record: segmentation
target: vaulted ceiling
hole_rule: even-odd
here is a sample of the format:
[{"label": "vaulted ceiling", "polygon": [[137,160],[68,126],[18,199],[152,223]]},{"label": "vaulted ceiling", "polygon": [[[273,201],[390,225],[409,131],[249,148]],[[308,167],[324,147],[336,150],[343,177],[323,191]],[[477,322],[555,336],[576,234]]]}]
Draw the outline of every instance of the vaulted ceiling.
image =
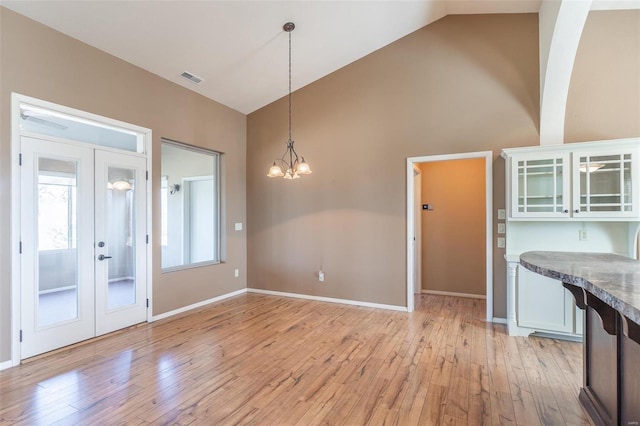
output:
[{"label": "vaulted ceiling", "polygon": [[[541,0],[505,0],[333,1],[320,0],[314,1],[139,1],[135,0],[113,1],[25,1],[3,0],[1,5],[241,112],[250,113],[278,99],[287,93],[287,34],[281,29],[284,22],[293,21],[297,27],[292,34],[293,54],[293,90],[300,88],[416,30],[449,14],[510,13],[539,12]],[[640,8],[640,0],[593,0],[590,9]],[[203,82],[196,84],[179,76],[186,71],[201,78]]]}]

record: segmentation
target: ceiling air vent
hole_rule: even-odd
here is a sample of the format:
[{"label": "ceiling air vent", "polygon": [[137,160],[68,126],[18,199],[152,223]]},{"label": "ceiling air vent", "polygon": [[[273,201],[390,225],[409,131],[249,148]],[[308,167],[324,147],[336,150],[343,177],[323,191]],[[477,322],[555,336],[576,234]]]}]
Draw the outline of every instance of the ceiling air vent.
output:
[{"label": "ceiling air vent", "polygon": [[186,72],[181,73],[180,76],[185,78],[196,84],[200,83],[204,80],[203,79],[195,75],[185,71]]}]

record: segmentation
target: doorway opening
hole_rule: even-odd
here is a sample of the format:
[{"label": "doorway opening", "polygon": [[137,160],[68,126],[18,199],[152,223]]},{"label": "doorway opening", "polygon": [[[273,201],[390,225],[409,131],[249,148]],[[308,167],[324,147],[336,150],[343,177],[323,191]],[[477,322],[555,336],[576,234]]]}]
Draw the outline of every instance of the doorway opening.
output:
[{"label": "doorway opening", "polygon": [[12,98],[12,150],[16,159],[12,166],[11,206],[12,212],[12,299],[11,303],[12,365],[17,365],[23,359],[136,324],[147,320],[150,311],[151,277],[151,248],[149,237],[151,218],[150,158],[151,130],[13,93]]},{"label": "doorway opening", "polygon": [[[486,315],[487,321],[491,321],[493,317],[493,282],[492,259],[492,169],[493,153],[489,151],[469,153],[415,157],[407,158],[407,308],[409,312],[413,311],[415,302],[415,294],[422,291],[422,281],[429,278],[429,271],[422,267],[422,261],[433,247],[437,250],[431,252],[446,255],[448,259],[462,268],[470,256],[451,252],[446,250],[446,246],[442,247],[449,236],[441,232],[432,234],[437,237],[428,244],[438,244],[438,247],[425,246],[422,237],[429,229],[422,229],[422,216],[434,213],[439,206],[422,199],[421,194],[428,192],[428,182],[421,177],[427,170],[433,179],[438,173],[438,165],[446,166],[464,160],[480,160],[484,173],[483,195],[481,194],[484,210],[482,215],[484,220],[477,225],[483,226],[484,240],[478,248],[482,254],[474,259],[484,259],[484,277],[480,278],[484,283],[486,302]],[[452,207],[460,210],[465,208],[471,210],[479,206],[469,205],[460,205]],[[450,291],[445,293],[476,293],[476,291]],[[453,191],[441,185],[440,191]],[[464,235],[458,235],[457,241],[464,241]],[[438,279],[440,275],[436,273],[431,279]],[[445,215],[447,220],[451,221],[451,215]],[[430,292],[438,294],[440,290],[433,290]]]}]

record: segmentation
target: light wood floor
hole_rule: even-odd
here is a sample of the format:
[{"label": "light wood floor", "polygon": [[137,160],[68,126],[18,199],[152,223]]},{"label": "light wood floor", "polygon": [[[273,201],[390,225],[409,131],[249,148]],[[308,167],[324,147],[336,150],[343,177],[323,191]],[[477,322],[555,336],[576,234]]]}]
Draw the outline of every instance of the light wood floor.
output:
[{"label": "light wood floor", "polygon": [[202,424],[351,425],[508,424],[539,425],[590,424],[577,399],[582,379],[582,344],[539,338],[518,338],[505,336],[505,326],[484,323],[485,301],[430,295],[420,296],[413,314],[253,294],[247,294],[175,317],[147,324],[46,356],[0,373],[0,424]]}]

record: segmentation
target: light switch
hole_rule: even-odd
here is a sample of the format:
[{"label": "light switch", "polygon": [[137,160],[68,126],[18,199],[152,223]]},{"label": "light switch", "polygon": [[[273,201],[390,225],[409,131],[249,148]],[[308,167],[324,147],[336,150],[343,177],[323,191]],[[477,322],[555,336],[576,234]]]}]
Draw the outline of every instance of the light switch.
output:
[{"label": "light switch", "polygon": [[236,278],[239,277],[239,269],[235,269],[234,271],[234,275]]},{"label": "light switch", "polygon": [[504,237],[498,237],[497,240],[497,247],[500,248],[505,248],[506,242]]},{"label": "light switch", "polygon": [[506,230],[506,226],[505,223],[498,223],[497,227],[498,231],[498,234],[505,234]]},{"label": "light switch", "polygon": [[504,209],[498,209],[498,219],[504,220],[505,218],[506,220],[506,210]]},{"label": "light switch", "polygon": [[241,223],[235,223],[235,230],[237,231],[241,231],[243,228],[243,224]]}]

